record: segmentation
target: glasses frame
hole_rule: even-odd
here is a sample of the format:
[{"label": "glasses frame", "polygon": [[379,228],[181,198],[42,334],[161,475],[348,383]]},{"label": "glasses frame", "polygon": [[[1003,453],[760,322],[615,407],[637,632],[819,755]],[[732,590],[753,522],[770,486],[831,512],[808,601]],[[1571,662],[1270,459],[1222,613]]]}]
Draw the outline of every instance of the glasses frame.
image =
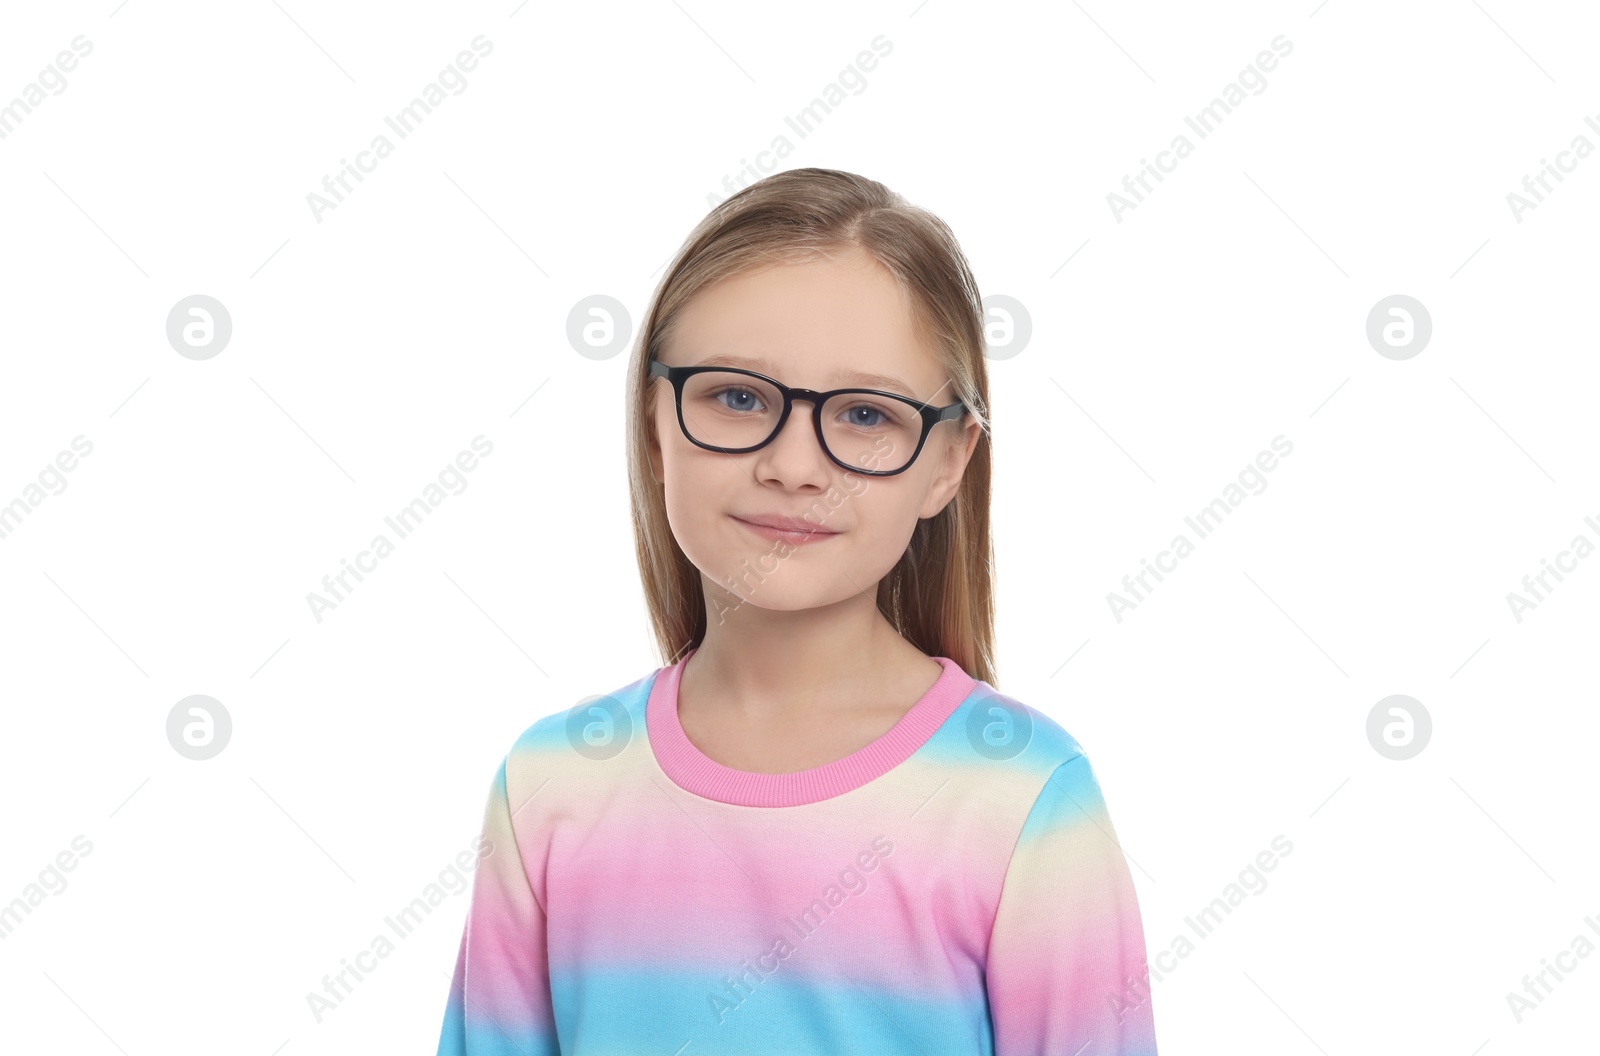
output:
[{"label": "glasses frame", "polygon": [[[748,453],[766,447],[781,432],[790,415],[796,400],[807,400],[813,404],[812,420],[820,448],[832,462],[848,471],[873,476],[893,476],[904,472],[916,462],[933,427],[943,421],[959,419],[967,410],[961,400],[939,408],[900,394],[867,388],[844,388],[821,391],[804,388],[792,388],[768,376],[753,371],[717,365],[691,366],[670,366],[657,359],[650,359],[649,378],[664,377],[673,385],[678,420],[685,439],[703,449],[730,454]],[[740,448],[721,447],[702,442],[691,434],[684,419],[682,401],[684,383],[694,375],[711,371],[738,374],[754,378],[773,386],[782,396],[784,403],[780,416],[771,434],[759,444]],[[922,430],[913,453],[904,466],[891,470],[874,470],[852,465],[838,458],[828,447],[823,433],[822,408],[828,399],[843,394],[865,394],[898,401],[916,409],[922,418]]]}]

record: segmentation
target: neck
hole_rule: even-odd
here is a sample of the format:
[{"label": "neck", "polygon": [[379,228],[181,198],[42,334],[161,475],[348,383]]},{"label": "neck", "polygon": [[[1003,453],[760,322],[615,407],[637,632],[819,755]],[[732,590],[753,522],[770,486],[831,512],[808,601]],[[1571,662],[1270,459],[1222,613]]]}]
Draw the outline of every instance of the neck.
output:
[{"label": "neck", "polygon": [[[832,605],[793,611],[763,609],[748,601],[733,609],[709,604],[707,633],[684,672],[684,681],[702,689],[714,686],[716,699],[736,703],[740,710],[782,713],[799,707],[814,712],[817,701],[854,701],[922,655],[897,632],[876,606],[875,590],[868,589]],[[922,661],[936,678],[938,665],[924,656]]]}]

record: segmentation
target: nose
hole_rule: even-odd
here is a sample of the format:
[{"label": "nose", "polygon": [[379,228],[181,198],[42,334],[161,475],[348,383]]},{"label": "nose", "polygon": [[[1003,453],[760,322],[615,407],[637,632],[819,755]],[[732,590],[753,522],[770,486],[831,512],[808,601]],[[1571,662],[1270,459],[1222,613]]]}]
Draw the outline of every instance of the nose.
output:
[{"label": "nose", "polygon": [[832,463],[822,447],[814,425],[814,402],[811,398],[796,396],[788,419],[775,437],[755,454],[773,475],[792,485],[812,480],[826,486],[826,478]]},{"label": "nose", "polygon": [[772,444],[792,443],[793,434],[798,433],[802,435],[802,445],[809,437],[809,443],[819,454],[823,454],[814,424],[816,400],[810,397],[795,396],[789,418],[777,436],[773,439]]}]

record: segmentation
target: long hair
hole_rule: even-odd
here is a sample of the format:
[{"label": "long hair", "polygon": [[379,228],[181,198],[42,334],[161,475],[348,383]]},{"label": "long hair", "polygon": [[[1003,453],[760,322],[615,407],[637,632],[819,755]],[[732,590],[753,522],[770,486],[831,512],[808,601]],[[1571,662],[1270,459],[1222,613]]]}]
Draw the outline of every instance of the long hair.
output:
[{"label": "long hair", "polygon": [[891,272],[908,298],[917,327],[946,370],[953,391],[980,425],[980,434],[954,497],[937,516],[920,520],[902,557],[878,585],[876,605],[898,632],[927,655],[949,657],[971,676],[995,686],[993,562],[990,526],[991,458],[983,310],[976,282],[951,230],[941,219],[875,181],[837,169],[803,168],[777,173],[747,187],[713,208],[689,235],[657,287],[632,352],[627,392],[628,465],[638,565],[658,651],[668,665],[702,641],[708,625],[700,571],[688,560],[671,533],[661,484],[654,479],[647,443],[651,421],[649,360],[659,356],[685,305],[701,290],[740,271],[807,260],[839,248],[860,247]]}]

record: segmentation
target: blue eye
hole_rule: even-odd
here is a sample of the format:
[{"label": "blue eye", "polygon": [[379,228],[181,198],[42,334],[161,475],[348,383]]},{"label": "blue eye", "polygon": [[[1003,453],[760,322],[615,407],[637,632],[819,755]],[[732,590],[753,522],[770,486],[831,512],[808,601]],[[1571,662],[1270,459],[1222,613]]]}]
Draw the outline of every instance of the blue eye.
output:
[{"label": "blue eye", "polygon": [[901,426],[900,416],[877,405],[863,402],[854,404],[844,409],[838,417],[844,424],[858,429],[871,430],[878,429],[886,426],[893,427]]},{"label": "blue eye", "polygon": [[[746,387],[734,386],[719,390],[711,394],[712,398],[718,400],[727,409],[737,411],[753,411],[763,409],[755,393]],[[744,401],[732,405],[722,401],[722,397],[731,394],[735,394],[737,400]],[[750,402],[757,406],[749,406]]]}]

